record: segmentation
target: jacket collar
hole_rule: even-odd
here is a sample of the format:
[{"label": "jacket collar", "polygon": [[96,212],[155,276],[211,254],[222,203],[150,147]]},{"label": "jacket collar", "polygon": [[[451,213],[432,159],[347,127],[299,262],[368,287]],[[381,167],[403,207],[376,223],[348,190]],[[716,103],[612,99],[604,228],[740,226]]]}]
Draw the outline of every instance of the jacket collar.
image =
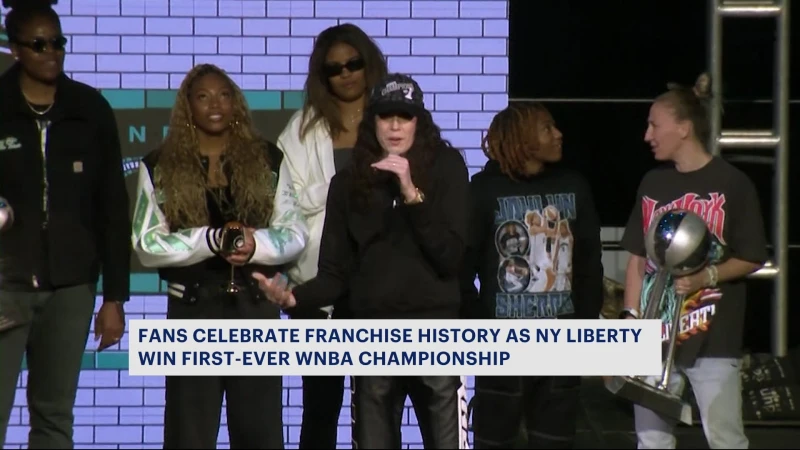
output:
[{"label": "jacket collar", "polygon": [[[16,63],[0,76],[0,99],[0,115],[8,117],[17,117],[34,118],[38,117],[27,105],[19,84],[19,79],[21,72],[20,63]],[[53,122],[69,118],[84,118],[88,115],[81,106],[85,99],[81,99],[74,87],[74,83],[67,75],[62,73],[56,83],[55,103],[49,113],[49,117]]]}]

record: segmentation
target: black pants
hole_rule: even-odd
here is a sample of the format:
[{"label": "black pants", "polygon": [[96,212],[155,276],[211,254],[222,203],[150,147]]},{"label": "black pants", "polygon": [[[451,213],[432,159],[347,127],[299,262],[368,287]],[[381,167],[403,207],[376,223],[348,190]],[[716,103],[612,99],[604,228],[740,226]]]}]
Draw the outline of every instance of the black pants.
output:
[{"label": "black pants", "polygon": [[353,427],[353,449],[400,449],[402,441],[401,430],[402,418],[406,397],[410,397],[426,449],[460,449],[462,406],[459,397],[459,391],[462,385],[460,377],[454,376],[362,376],[351,379]]},{"label": "black pants", "polygon": [[523,424],[527,435],[527,448],[567,449],[573,447],[576,431],[576,425],[579,406],[580,377],[561,377],[477,376],[475,382],[475,395],[472,414],[475,449],[507,448],[514,446],[520,436],[520,428]]},{"label": "black pants", "polygon": [[[189,448],[216,448],[221,418],[223,395],[226,401],[227,424],[231,449],[284,449],[282,411],[282,376],[215,376],[193,377],[167,376],[166,381],[166,398],[164,432],[164,448],[170,449]],[[221,287],[222,283],[209,283],[206,287],[180,289],[170,288],[167,319],[279,319],[279,311],[264,299],[243,288],[239,294],[227,294]]]},{"label": "black pants", "polygon": [[303,376],[303,410],[299,449],[337,449],[337,443],[339,419],[343,402],[345,376]]},{"label": "black pants", "polygon": [[[303,376],[302,395],[303,408],[301,430],[298,449],[336,449],[338,436],[339,420],[343,403],[345,376]],[[328,314],[320,310],[298,312],[292,316],[292,320],[329,320]],[[346,299],[340,299],[335,308],[331,319],[348,319],[352,317],[347,307]]]},{"label": "black pants", "polygon": [[30,429],[28,437],[28,448],[47,449],[70,449],[74,447],[73,436],[74,415],[73,409],[77,392],[82,359],[86,346],[94,311],[96,290],[95,285],[81,285],[48,292],[20,292],[0,291],[0,308],[9,307],[19,312],[24,325],[0,333],[0,447],[6,440],[6,432],[15,397],[23,356],[27,354],[28,377],[26,393],[30,420]]}]

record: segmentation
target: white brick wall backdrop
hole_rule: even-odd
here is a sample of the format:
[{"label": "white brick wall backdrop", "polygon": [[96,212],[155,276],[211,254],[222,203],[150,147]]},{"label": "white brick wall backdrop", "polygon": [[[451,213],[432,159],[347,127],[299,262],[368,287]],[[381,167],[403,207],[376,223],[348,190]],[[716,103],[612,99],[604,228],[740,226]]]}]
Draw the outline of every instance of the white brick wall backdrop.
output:
[{"label": "white brick wall backdrop", "polygon": [[[504,0],[475,1],[471,0],[357,1],[335,0],[60,0],[56,7],[70,41],[66,69],[72,77],[102,89],[176,89],[186,73],[195,63],[212,62],[227,70],[242,88],[250,90],[295,91],[302,90],[314,37],[327,26],[347,22],[355,23],[375,38],[388,57],[390,70],[413,74],[427,94],[426,102],[448,139],[464,150],[472,173],[486,162],[480,148],[481,137],[495,113],[507,105],[508,61],[508,2]],[[161,448],[163,413],[163,379],[153,378],[132,378],[123,370],[84,371],[76,409],[76,448]],[[300,379],[286,378],[285,411],[287,449],[297,447],[300,418]],[[28,415],[25,404],[23,373],[5,448],[23,448],[27,438]],[[129,319],[164,317],[164,297],[135,297],[129,306]],[[404,416],[404,445],[408,448],[422,448],[413,412]],[[349,448],[349,396],[346,392],[339,436],[340,448]],[[226,447],[227,437],[224,424],[220,434],[221,448]]]}]

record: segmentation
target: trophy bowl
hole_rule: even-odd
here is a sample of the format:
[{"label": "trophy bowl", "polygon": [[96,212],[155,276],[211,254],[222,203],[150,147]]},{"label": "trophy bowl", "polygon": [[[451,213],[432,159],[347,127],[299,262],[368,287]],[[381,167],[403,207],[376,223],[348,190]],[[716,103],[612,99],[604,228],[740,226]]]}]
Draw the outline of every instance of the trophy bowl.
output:
[{"label": "trophy bowl", "polygon": [[[707,225],[701,217],[688,210],[678,209],[664,212],[655,217],[648,228],[645,238],[645,248],[648,256],[658,268],[655,284],[650,294],[644,318],[651,319],[661,316],[661,310],[664,306],[663,299],[668,275],[680,277],[697,272],[707,266],[712,248],[712,237]],[[669,382],[674,363],[679,326],[671,326],[667,353],[660,381],[654,386],[635,376],[623,377],[610,377],[605,380],[606,388],[611,392],[634,403],[687,424],[692,424],[692,407],[678,395],[669,391]],[[679,296],[670,314],[672,324],[678,324],[683,303],[683,296]]]},{"label": "trophy bowl", "polygon": [[645,239],[645,246],[648,257],[659,267],[676,276],[684,276],[698,271],[707,265],[712,245],[712,237],[704,220],[696,214],[687,210],[677,209],[663,212],[654,218],[649,227]]},{"label": "trophy bowl", "polygon": [[6,199],[0,196],[0,232],[6,231],[12,227],[14,220],[14,212],[12,208]]}]

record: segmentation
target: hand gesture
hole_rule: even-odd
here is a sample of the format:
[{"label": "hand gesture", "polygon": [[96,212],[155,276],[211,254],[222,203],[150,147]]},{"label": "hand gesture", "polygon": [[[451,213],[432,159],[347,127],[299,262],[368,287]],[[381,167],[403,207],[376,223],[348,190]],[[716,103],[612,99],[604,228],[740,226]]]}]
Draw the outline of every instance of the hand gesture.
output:
[{"label": "hand gesture", "polygon": [[268,278],[259,272],[255,272],[251,275],[258,281],[258,286],[270,302],[274,303],[282,309],[286,309],[294,307],[297,303],[292,293],[287,287],[287,280],[285,276],[279,273],[271,278]]},{"label": "hand gesture", "polygon": [[122,304],[113,301],[103,303],[95,317],[95,341],[100,340],[97,351],[102,351],[118,343],[124,334],[125,328],[124,312]]},{"label": "hand gesture", "polygon": [[225,255],[224,257],[229,264],[236,266],[243,266],[250,260],[255,250],[255,246],[254,235],[255,229],[247,227],[243,229],[243,233],[244,241],[243,245],[235,249],[233,253]]},{"label": "hand gesture", "polygon": [[410,166],[408,160],[404,157],[392,154],[390,154],[383,159],[371,165],[375,169],[391,172],[397,176],[402,192],[406,199],[410,200],[416,197],[416,190],[411,177]]},{"label": "hand gesture", "polygon": [[674,281],[675,292],[679,295],[690,295],[706,287],[708,283],[707,272],[704,270],[687,276],[676,278]]}]

